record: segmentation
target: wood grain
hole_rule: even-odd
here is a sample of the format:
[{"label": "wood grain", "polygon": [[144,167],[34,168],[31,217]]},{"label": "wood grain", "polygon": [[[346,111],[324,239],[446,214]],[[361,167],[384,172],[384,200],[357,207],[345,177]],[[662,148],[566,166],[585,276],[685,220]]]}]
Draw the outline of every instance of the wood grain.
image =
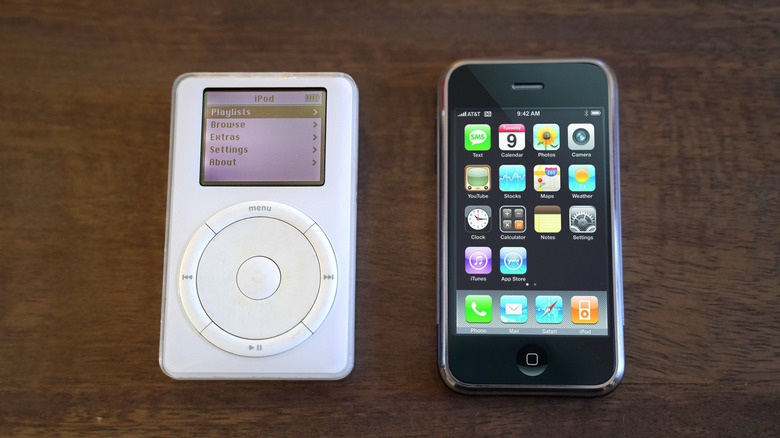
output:
[{"label": "wood grain", "polygon": [[[780,434],[780,299],[780,236],[780,126],[777,115],[780,100],[780,9],[775,2],[537,2],[205,2],[32,2],[11,0],[0,7],[0,435],[421,435],[668,436],[672,435],[769,436]],[[619,80],[627,366],[625,379],[617,392],[596,400],[581,399],[461,396],[443,386],[436,368],[435,306],[436,250],[435,97],[439,76],[449,63],[464,57],[595,56],[613,66]],[[354,77],[360,89],[360,133],[356,356],[355,372],[340,382],[176,382],[164,376],[157,365],[167,182],[171,86],[177,75],[190,71],[345,71]]]}]

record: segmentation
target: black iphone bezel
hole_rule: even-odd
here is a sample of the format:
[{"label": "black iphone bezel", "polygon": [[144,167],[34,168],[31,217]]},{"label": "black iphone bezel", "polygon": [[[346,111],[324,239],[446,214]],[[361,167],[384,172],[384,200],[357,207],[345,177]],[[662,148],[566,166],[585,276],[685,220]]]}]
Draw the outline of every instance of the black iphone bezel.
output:
[{"label": "black iphone bezel", "polygon": [[[495,60],[467,61],[454,65],[445,76],[440,91],[439,150],[440,194],[440,307],[439,311],[440,363],[443,378],[448,385],[459,391],[498,391],[522,393],[575,393],[596,395],[606,393],[615,387],[622,377],[623,367],[622,336],[622,281],[620,245],[619,184],[617,164],[617,103],[615,79],[609,68],[599,61],[590,59],[568,59],[564,60]],[[608,296],[608,336],[472,335],[456,334],[456,271],[459,267],[454,238],[461,231],[456,225],[457,210],[451,199],[456,193],[456,174],[460,170],[451,151],[457,146],[455,128],[455,108],[577,108],[581,107],[603,108],[607,127],[607,167],[611,189],[606,201],[609,205],[611,229],[609,246],[611,250]],[[519,371],[517,363],[518,351],[529,343],[545,351],[548,358],[548,368],[538,376],[529,376]]]}]

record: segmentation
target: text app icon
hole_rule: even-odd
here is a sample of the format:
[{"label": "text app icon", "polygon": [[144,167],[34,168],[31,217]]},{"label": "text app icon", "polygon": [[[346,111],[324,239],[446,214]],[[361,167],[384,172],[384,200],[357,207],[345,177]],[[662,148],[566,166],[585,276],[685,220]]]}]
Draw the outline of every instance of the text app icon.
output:
[{"label": "text app icon", "polygon": [[561,210],[559,206],[556,206],[536,206],[534,209],[534,228],[537,233],[557,233],[561,231]]},{"label": "text app icon", "polygon": [[492,321],[492,297],[485,295],[468,295],[465,299],[465,318],[467,323],[486,323]]},{"label": "text app icon", "polygon": [[469,274],[480,275],[492,273],[492,250],[488,247],[467,247],[465,251],[465,271]]},{"label": "text app icon", "polygon": [[537,296],[535,301],[536,313],[536,321],[539,323],[557,324],[562,322],[563,312],[562,298],[559,296]]},{"label": "text app icon", "polygon": [[465,149],[472,151],[480,151],[489,150],[491,145],[491,130],[490,125],[484,124],[469,124],[464,128],[465,138]]},{"label": "text app icon", "polygon": [[522,165],[501,165],[499,168],[499,187],[501,191],[510,192],[521,192],[525,190],[526,186],[526,178],[525,167]]},{"label": "text app icon", "polygon": [[556,124],[536,124],[533,128],[533,135],[534,147],[537,150],[552,151],[558,150],[560,146],[560,137],[559,126]]},{"label": "text app icon", "polygon": [[521,275],[526,273],[527,269],[527,255],[525,247],[502,247],[500,250],[500,271],[502,274],[515,275]]},{"label": "text app icon", "polygon": [[491,228],[491,223],[492,209],[488,206],[467,206],[465,209],[466,231],[471,232],[488,232]]},{"label": "text app icon", "polygon": [[528,315],[527,300],[525,296],[517,295],[505,295],[500,298],[500,309],[501,313],[500,318],[503,323],[526,323]]},{"label": "text app icon", "polygon": [[524,206],[516,205],[509,205],[505,206],[502,206],[500,210],[500,228],[503,233],[523,233],[526,229],[526,210]]},{"label": "text app icon", "polygon": [[594,128],[592,124],[584,123],[586,124],[570,124],[568,127],[568,139],[569,149],[574,150],[592,150],[594,147]]},{"label": "text app icon", "polygon": [[490,166],[484,165],[473,165],[465,167],[465,187],[467,191],[489,191],[490,187],[491,171]]},{"label": "text app icon", "polygon": [[561,171],[558,165],[551,164],[547,165],[538,165],[534,166],[534,187],[537,192],[552,192],[560,190],[560,177]]},{"label": "text app icon", "polygon": [[598,299],[594,296],[573,296],[571,299],[571,314],[572,322],[578,324],[593,324],[597,323],[599,318],[598,309]]},{"label": "text app icon", "polygon": [[570,231],[574,233],[593,233],[597,230],[596,219],[596,208],[593,206],[572,206],[569,210],[569,219]]},{"label": "text app icon", "polygon": [[569,180],[569,190],[579,192],[594,191],[596,183],[595,174],[595,166],[587,164],[585,165],[571,165],[568,170]]},{"label": "text app icon", "polygon": [[525,147],[525,127],[521,124],[503,124],[499,126],[499,148],[502,150],[523,150]]}]

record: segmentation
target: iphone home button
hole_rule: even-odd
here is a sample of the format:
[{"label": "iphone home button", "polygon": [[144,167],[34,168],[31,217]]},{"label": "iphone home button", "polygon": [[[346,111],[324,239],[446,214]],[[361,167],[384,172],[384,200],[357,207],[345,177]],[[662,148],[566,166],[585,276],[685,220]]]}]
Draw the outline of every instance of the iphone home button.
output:
[{"label": "iphone home button", "polygon": [[518,353],[516,359],[519,370],[524,374],[531,377],[539,376],[546,370],[548,363],[547,354],[543,348],[536,344],[528,344],[521,348]]}]

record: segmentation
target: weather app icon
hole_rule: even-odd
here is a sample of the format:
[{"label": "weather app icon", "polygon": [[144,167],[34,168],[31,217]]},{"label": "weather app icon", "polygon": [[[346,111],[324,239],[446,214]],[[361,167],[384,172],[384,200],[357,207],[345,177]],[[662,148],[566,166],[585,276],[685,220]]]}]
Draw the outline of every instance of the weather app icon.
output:
[{"label": "weather app icon", "polygon": [[595,171],[595,166],[587,164],[589,165],[571,165],[568,170],[569,180],[569,190],[576,192],[581,192],[594,191],[596,186]]},{"label": "weather app icon", "polygon": [[526,186],[526,178],[525,167],[522,165],[501,165],[499,168],[499,187],[501,191],[508,192],[520,192],[525,190]]}]

